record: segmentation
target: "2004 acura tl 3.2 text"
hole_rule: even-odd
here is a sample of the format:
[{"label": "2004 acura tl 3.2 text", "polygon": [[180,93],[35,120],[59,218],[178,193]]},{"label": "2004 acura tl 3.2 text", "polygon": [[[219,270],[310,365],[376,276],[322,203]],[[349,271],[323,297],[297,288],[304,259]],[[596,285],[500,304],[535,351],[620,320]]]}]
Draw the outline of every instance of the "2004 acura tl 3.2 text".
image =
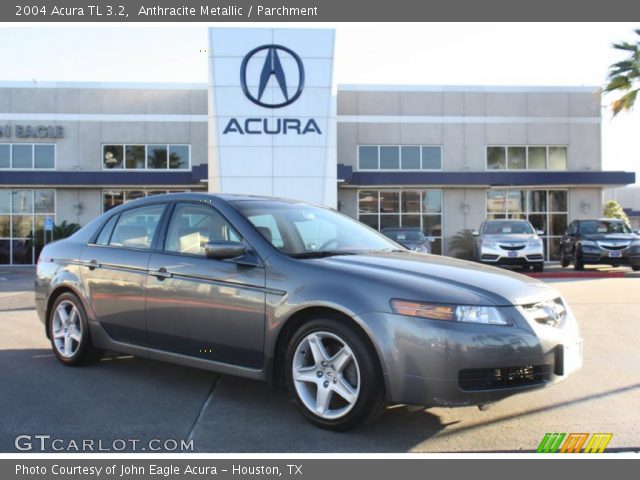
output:
[{"label": "2004 acura tl 3.2 text", "polygon": [[389,403],[429,406],[485,405],[517,393],[541,388],[563,379],[581,366],[581,340],[572,311],[556,290],[540,281],[492,267],[438,256],[412,252],[366,226],[336,211],[295,201],[261,197],[181,193],[136,200],[108,211],[67,239],[46,245],[37,265],[36,306],[57,358],[65,365],[85,364],[99,359],[105,349],[287,385],[292,398],[306,419],[323,428],[343,430],[376,418]]}]

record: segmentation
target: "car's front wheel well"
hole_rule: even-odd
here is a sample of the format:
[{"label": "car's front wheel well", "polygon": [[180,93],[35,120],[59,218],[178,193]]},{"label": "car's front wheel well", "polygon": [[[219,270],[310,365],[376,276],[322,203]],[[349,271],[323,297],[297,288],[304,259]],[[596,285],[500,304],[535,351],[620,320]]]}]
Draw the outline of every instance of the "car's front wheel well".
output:
[{"label": "car's front wheel well", "polygon": [[369,336],[361,326],[350,316],[338,310],[325,307],[310,307],[299,311],[294,314],[288,319],[280,330],[276,343],[274,353],[272,374],[270,380],[274,386],[282,386],[285,384],[284,379],[284,359],[286,354],[287,346],[290,340],[297,330],[305,323],[318,318],[334,318],[345,322],[360,336],[369,348],[377,362],[378,370],[382,375],[382,368],[379,356]]}]

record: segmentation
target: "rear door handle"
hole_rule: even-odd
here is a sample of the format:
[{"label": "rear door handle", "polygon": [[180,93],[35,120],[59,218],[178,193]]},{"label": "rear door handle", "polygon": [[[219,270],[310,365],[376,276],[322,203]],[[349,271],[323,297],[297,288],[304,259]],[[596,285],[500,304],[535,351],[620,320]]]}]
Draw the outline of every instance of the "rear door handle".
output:
[{"label": "rear door handle", "polygon": [[101,264],[96,261],[98,260],[93,259],[92,260],[84,262],[83,261],[83,265],[87,267],[91,270],[93,271],[94,270],[101,267]]},{"label": "rear door handle", "polygon": [[161,280],[172,277],[172,274],[168,272],[166,268],[162,267],[157,270],[150,270],[149,274]]}]

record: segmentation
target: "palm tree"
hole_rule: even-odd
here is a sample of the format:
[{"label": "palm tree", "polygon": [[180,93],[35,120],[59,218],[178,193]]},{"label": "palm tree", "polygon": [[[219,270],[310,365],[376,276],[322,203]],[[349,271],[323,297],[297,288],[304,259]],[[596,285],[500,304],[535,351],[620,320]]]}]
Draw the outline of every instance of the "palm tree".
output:
[{"label": "palm tree", "polygon": [[[631,53],[627,59],[615,63],[609,67],[608,82],[603,90],[605,94],[615,92],[622,94],[621,97],[613,101],[611,105],[614,116],[624,110],[628,111],[632,109],[636,100],[640,86],[640,39],[634,43],[624,42],[613,44],[613,48]],[[640,37],[640,29],[636,29],[635,32]]]}]

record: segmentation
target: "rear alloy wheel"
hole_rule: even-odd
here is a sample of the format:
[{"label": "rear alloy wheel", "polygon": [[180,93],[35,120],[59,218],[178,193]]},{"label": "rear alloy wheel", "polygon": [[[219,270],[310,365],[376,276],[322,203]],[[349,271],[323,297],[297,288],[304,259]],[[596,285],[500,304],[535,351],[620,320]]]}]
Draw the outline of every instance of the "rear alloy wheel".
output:
[{"label": "rear alloy wheel", "polygon": [[633,271],[640,271],[640,265],[632,265],[632,267],[631,267]]},{"label": "rear alloy wheel", "polygon": [[91,342],[85,313],[81,303],[77,297],[70,293],[65,293],[57,298],[49,315],[49,331],[52,347],[55,355],[65,365],[73,366],[95,362],[101,358],[103,351],[94,347]]},{"label": "rear alloy wheel", "polygon": [[383,384],[376,359],[360,335],[342,322],[330,318],[313,320],[303,325],[294,335],[289,345],[286,360],[286,368],[287,382],[291,396],[301,412],[310,422],[323,428],[334,430],[346,430],[375,419],[382,411],[385,403]]}]

